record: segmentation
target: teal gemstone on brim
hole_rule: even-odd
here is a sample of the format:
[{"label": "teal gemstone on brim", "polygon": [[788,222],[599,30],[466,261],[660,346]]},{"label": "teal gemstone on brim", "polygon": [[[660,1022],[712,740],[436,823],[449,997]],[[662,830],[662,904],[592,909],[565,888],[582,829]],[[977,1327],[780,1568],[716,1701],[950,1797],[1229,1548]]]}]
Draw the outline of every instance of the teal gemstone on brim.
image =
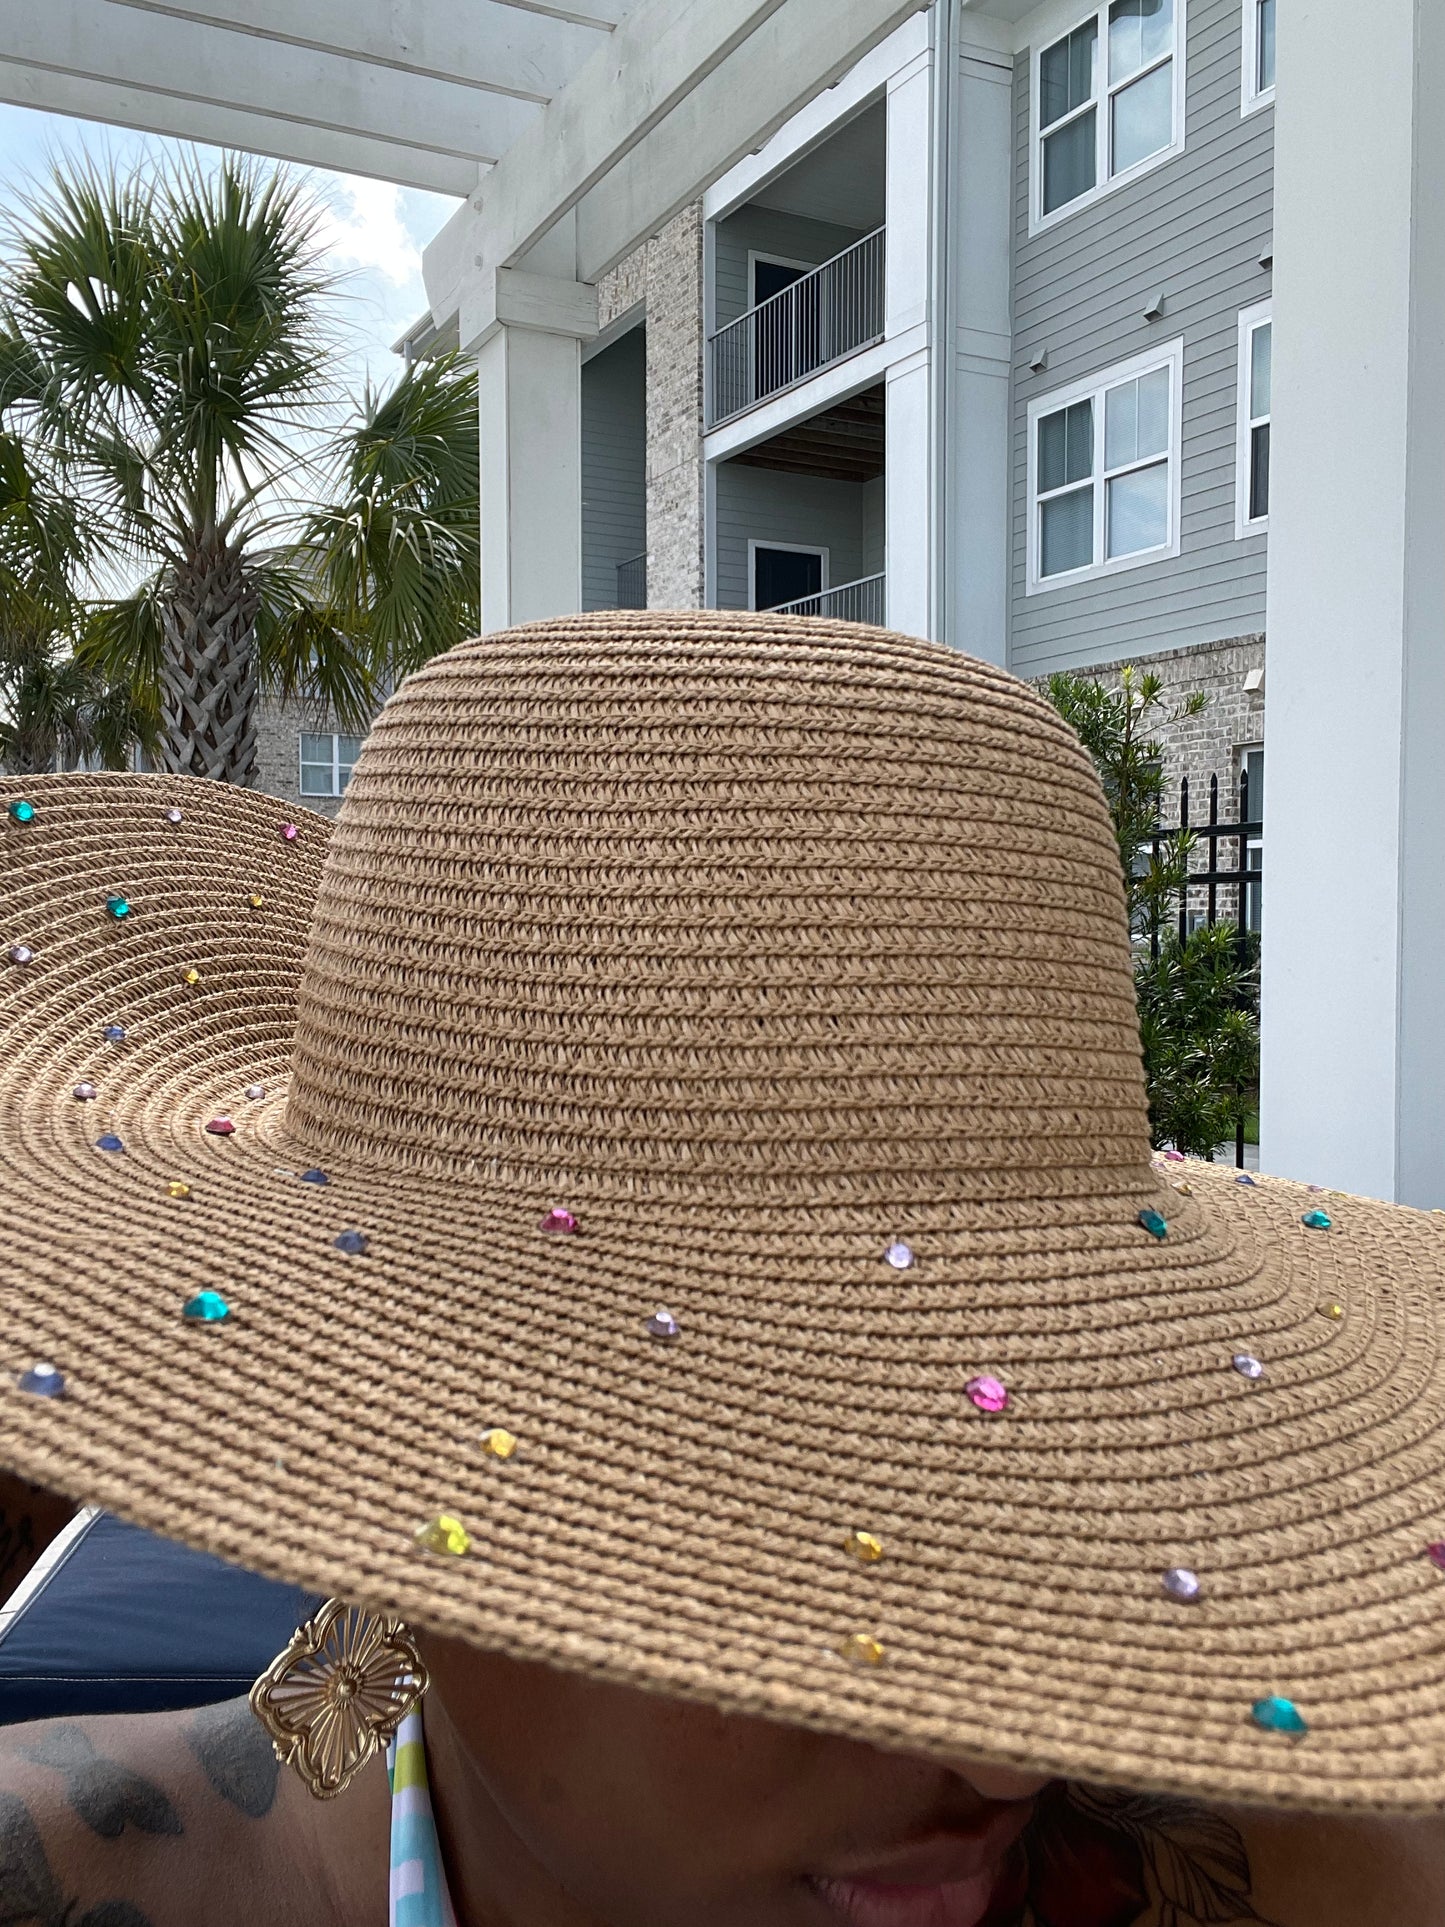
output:
[{"label": "teal gemstone on brim", "polygon": [[1332,1226],[1332,1220],[1325,1212],[1315,1209],[1304,1214],[1301,1221],[1306,1228],[1318,1230],[1329,1230]]},{"label": "teal gemstone on brim", "polygon": [[129,901],[125,896],[118,894],[112,894],[107,898],[106,907],[109,914],[116,920],[122,920],[130,914],[131,906]]},{"label": "teal gemstone on brim", "polygon": [[1168,1236],[1168,1224],[1160,1213],[1147,1207],[1138,1213],[1138,1223],[1156,1239],[1163,1240]]},{"label": "teal gemstone on brim", "polygon": [[212,1324],[228,1321],[231,1315],[230,1307],[222,1295],[211,1289],[205,1289],[193,1296],[183,1307],[182,1315],[186,1322]]},{"label": "teal gemstone on brim", "polygon": [[1308,1724],[1293,1701],[1280,1696],[1270,1696],[1253,1702],[1251,1716],[1257,1726],[1263,1730],[1301,1736],[1309,1731]]},{"label": "teal gemstone on brim", "polygon": [[35,813],[35,805],[28,800],[23,798],[14,800],[8,807],[8,813],[12,820],[20,824],[26,824],[33,820]]}]

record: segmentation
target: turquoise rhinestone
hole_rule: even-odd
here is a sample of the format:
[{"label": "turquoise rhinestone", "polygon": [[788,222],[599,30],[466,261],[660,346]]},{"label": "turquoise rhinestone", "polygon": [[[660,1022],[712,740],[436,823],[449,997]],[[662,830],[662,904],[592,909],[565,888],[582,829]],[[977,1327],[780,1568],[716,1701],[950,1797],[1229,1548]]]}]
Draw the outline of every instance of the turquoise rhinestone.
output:
[{"label": "turquoise rhinestone", "polygon": [[1251,1716],[1257,1726],[1263,1730],[1301,1736],[1309,1731],[1308,1724],[1293,1701],[1280,1696],[1270,1696],[1255,1701],[1251,1710]]},{"label": "turquoise rhinestone", "polygon": [[38,1362],[18,1377],[19,1390],[39,1397],[54,1398],[63,1396],[67,1387],[63,1374],[50,1362]]},{"label": "turquoise rhinestone", "polygon": [[1300,1222],[1307,1228],[1317,1230],[1329,1230],[1332,1226],[1332,1221],[1328,1214],[1316,1208],[1304,1214]]},{"label": "turquoise rhinestone", "polygon": [[20,824],[27,824],[33,820],[35,813],[35,805],[27,799],[22,798],[12,801],[8,807],[8,813],[12,820]]},{"label": "turquoise rhinestone", "polygon": [[111,1133],[105,1133],[96,1140],[96,1147],[102,1151],[116,1153],[124,1151],[124,1143],[120,1137]]},{"label": "turquoise rhinestone", "polygon": [[1168,1234],[1168,1223],[1157,1210],[1146,1208],[1138,1213],[1138,1222],[1150,1235],[1159,1240],[1165,1239]]},{"label": "turquoise rhinestone", "polygon": [[187,1322],[209,1324],[220,1323],[229,1320],[231,1314],[229,1305],[222,1295],[212,1289],[204,1289],[187,1301],[183,1308],[182,1315]]},{"label": "turquoise rhinestone", "polygon": [[131,906],[129,900],[124,895],[116,893],[107,897],[106,908],[111,917],[117,921],[122,920],[130,914]]}]

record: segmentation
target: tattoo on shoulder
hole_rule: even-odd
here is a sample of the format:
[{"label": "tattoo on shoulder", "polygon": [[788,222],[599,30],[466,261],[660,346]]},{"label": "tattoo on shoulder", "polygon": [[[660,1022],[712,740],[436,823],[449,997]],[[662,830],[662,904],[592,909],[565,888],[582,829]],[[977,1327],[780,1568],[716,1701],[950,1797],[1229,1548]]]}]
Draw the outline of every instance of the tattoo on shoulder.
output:
[{"label": "tattoo on shoulder", "polygon": [[187,1728],[187,1740],[215,1792],[250,1818],[262,1819],[270,1812],[276,1793],[280,1769],[271,1740],[243,1698],[200,1710]]},{"label": "tattoo on shoulder", "polygon": [[37,1827],[25,1803],[16,1796],[0,1792],[0,1927],[151,1927],[147,1917],[124,1900],[104,1902],[79,1915],[76,1902],[65,1898],[53,1874]]},{"label": "tattoo on shoulder", "polygon": [[1253,1907],[1251,1870],[1242,1835],[1226,1817],[1186,1800],[1057,1784],[1041,1794],[1033,1820],[1019,1843],[1009,1873],[981,1927],[1140,1927],[1272,1927]]},{"label": "tattoo on shoulder", "polygon": [[177,1812],[162,1789],[122,1764],[97,1752],[88,1735],[77,1725],[66,1723],[46,1728],[34,1741],[22,1749],[24,1758],[63,1775],[68,1804],[94,1832],[105,1838],[118,1838],[128,1823],[147,1835],[179,1835],[184,1830]]}]

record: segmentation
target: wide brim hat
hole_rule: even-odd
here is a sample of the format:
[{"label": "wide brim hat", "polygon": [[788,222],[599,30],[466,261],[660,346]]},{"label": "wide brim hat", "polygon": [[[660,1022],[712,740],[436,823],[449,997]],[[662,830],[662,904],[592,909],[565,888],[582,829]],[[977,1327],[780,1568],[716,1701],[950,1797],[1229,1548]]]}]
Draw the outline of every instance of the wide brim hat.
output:
[{"label": "wide brim hat", "polygon": [[767,616],[615,614],[540,624],[462,646],[406,681],[378,719],[334,825],[257,794],[160,774],[6,779],[0,884],[0,1459],[22,1474],[246,1566],[514,1656],[895,1748],[1243,1803],[1406,1810],[1445,1803],[1445,1416],[1445,1218],[1151,1157],[1117,846],[1093,768],[1050,706],[1007,674],[942,648],[858,627]]}]

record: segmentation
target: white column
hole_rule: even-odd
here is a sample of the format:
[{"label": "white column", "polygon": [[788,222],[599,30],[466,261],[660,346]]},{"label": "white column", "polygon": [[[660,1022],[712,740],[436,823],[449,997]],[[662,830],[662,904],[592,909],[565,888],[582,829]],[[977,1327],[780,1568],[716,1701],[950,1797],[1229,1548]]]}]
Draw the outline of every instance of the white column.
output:
[{"label": "white column", "polygon": [[950,266],[956,292],[956,354],[950,440],[950,505],[944,540],[952,546],[951,564],[943,569],[951,600],[943,636],[957,647],[1003,666],[1007,655],[1010,536],[1011,242],[1013,166],[1013,58],[1000,42],[998,23],[964,14],[959,48],[953,172],[944,209],[954,253]]},{"label": "white column", "polygon": [[575,612],[581,608],[581,342],[597,333],[596,290],[590,286],[520,270],[492,270],[468,290],[462,306],[462,338],[477,352],[480,396],[482,576],[482,628],[487,633],[514,623]]},{"label": "white column", "polygon": [[1445,6],[1435,0],[1318,0],[1282,11],[1277,104],[1273,423],[1265,821],[1262,1165],[1279,1173],[1419,1205],[1445,1205]]},{"label": "white column", "polygon": [[885,335],[901,352],[886,374],[885,521],[888,627],[927,638],[935,633],[936,534],[934,378],[929,344],[933,168],[932,55],[925,50],[889,79],[886,104],[887,132]]}]

